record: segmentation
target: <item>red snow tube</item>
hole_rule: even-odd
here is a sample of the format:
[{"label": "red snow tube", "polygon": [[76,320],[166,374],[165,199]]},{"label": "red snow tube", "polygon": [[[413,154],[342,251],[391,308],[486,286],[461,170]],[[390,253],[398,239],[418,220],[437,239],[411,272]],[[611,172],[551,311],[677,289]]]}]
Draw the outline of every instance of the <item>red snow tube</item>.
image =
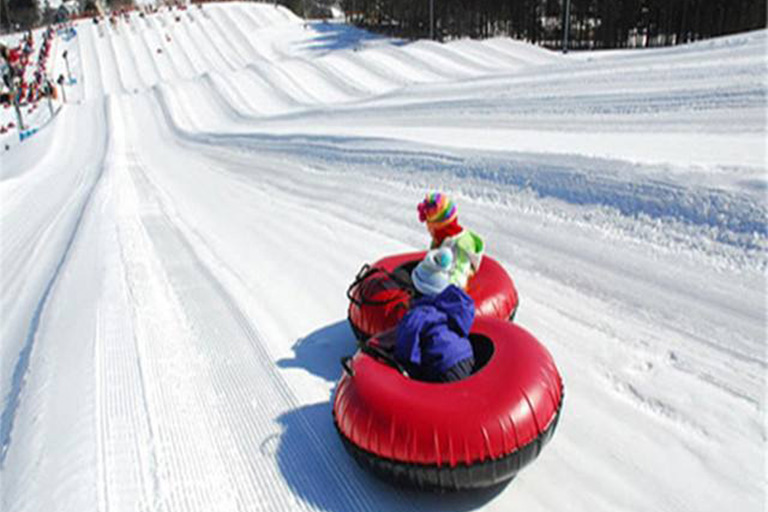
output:
[{"label": "red snow tube", "polygon": [[337,387],[333,407],[334,422],[347,450],[363,467],[390,481],[425,489],[456,490],[486,487],[511,479],[521,469],[536,458],[555,431],[564,396],[562,380],[548,351],[529,333],[515,324],[491,318],[477,318],[470,335],[476,359],[475,371],[470,377],[455,383],[429,383],[410,379],[398,370],[392,358],[376,346],[375,337],[352,357],[343,359],[344,372]]},{"label": "red snow tube", "polygon": [[[364,265],[347,291],[350,302],[348,313],[349,322],[357,338],[362,341],[373,335],[394,327],[408,310],[413,291],[410,273],[423,258],[427,251],[422,251],[385,257],[372,265]],[[501,265],[489,256],[483,256],[480,270],[470,279],[466,292],[474,299],[476,310],[476,317],[489,316],[506,320],[514,318],[518,305],[518,295],[513,281]]]}]

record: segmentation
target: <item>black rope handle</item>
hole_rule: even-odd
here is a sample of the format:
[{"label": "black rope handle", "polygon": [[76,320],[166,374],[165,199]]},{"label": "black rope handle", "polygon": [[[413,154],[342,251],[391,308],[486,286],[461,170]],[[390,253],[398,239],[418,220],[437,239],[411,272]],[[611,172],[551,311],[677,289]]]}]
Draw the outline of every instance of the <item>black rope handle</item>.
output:
[{"label": "black rope handle", "polygon": [[372,269],[369,264],[364,264],[360,270],[357,274],[352,284],[348,287],[347,294],[348,299],[353,303],[359,307],[363,305],[358,299],[353,296],[353,290],[374,273],[375,269]]},{"label": "black rope handle", "polygon": [[[409,375],[404,366],[397,361],[393,354],[391,354],[385,350],[367,343],[360,344],[360,352],[361,352],[393,368],[404,376],[408,377]],[[340,359],[340,363],[345,373],[352,377],[356,376],[351,364],[353,356],[345,356]]]},{"label": "black rope handle", "polygon": [[352,357],[353,356],[346,356],[341,358],[340,362],[343,369],[350,377],[354,377],[355,373],[353,369],[351,368],[350,364]]},{"label": "black rope handle", "polygon": [[400,299],[397,297],[393,297],[383,300],[376,300],[363,297],[361,292],[361,298],[355,297],[353,291],[365,281],[375,274],[381,274],[394,282],[404,291],[413,297],[414,293],[410,282],[398,275],[378,267],[372,267],[368,264],[364,264],[352,284],[348,287],[347,294],[348,299],[354,304],[359,307],[366,305],[380,306],[388,304]]},{"label": "black rope handle", "polygon": [[385,350],[375,346],[365,343],[360,348],[361,352],[370,356],[380,361],[397,370],[398,372],[407,377],[408,373],[404,366],[397,361],[393,354],[391,354]]}]

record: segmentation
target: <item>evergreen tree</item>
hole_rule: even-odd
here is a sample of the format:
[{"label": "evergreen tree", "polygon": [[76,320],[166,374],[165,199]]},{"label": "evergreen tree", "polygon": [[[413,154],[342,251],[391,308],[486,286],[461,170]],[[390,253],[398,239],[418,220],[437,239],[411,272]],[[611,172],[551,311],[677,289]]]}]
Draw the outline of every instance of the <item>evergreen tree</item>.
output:
[{"label": "evergreen tree", "polygon": [[130,9],[135,5],[134,0],[106,0],[106,5],[108,10],[115,11],[122,9]]},{"label": "evergreen tree", "polygon": [[13,30],[25,30],[33,27],[38,23],[40,16],[38,5],[36,0],[4,0],[10,21],[10,25]]},{"label": "evergreen tree", "polygon": [[50,0],[44,0],[43,7],[41,15],[41,20],[43,24],[48,24],[53,23],[55,18],[56,10],[51,7]]}]

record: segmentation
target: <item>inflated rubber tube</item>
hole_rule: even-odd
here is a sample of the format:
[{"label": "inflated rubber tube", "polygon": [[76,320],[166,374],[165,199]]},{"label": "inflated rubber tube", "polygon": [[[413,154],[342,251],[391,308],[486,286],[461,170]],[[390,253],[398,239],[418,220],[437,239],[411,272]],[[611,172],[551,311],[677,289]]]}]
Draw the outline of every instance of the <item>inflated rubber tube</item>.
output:
[{"label": "inflated rubber tube", "polygon": [[343,362],[344,372],[336,390],[333,407],[334,422],[346,448],[361,465],[379,476],[396,484],[436,490],[459,490],[491,486],[511,479],[525,466],[537,457],[556,429],[564,397],[562,380],[550,354],[529,332],[514,324],[493,318],[477,318],[470,335],[477,365],[473,374],[462,381],[450,383],[429,383],[410,379],[388,362],[363,349]]},{"label": "inflated rubber tube", "polygon": [[[347,292],[349,300],[348,319],[357,339],[363,340],[394,327],[407,312],[412,294],[410,273],[419,261],[423,259],[427,251],[421,251],[385,257],[372,265],[364,265]],[[501,265],[492,258],[486,255],[477,274],[470,279],[466,291],[475,301],[476,317],[484,316],[505,319],[513,319],[519,303],[517,291],[511,278]]]}]

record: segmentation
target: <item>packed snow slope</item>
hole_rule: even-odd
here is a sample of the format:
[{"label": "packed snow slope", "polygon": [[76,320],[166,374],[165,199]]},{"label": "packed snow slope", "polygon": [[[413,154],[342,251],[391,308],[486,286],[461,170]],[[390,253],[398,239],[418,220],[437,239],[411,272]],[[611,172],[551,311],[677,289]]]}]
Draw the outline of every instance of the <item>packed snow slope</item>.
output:
[{"label": "packed snow slope", "polygon": [[[765,30],[671,49],[561,55],[508,39],[408,43],[380,38],[339,23],[308,23],[272,4],[228,3],[121,19],[117,24],[80,22],[76,39],[56,43],[68,52],[77,84],[68,88],[68,103],[33,137],[2,152],[0,171],[0,399],[0,511],[44,511],[472,511],[760,511],[766,506],[766,77]],[[558,431],[541,456],[509,484],[482,492],[435,495],[395,488],[362,471],[344,451],[332,424],[330,399],[340,372],[339,357],[355,351],[346,316],[346,289],[361,265],[389,254],[426,247],[428,237],[414,207],[428,190],[444,190],[457,200],[461,222],[486,237],[488,251],[513,276],[522,300],[516,320],[550,350],[565,380],[566,396]]]}]

